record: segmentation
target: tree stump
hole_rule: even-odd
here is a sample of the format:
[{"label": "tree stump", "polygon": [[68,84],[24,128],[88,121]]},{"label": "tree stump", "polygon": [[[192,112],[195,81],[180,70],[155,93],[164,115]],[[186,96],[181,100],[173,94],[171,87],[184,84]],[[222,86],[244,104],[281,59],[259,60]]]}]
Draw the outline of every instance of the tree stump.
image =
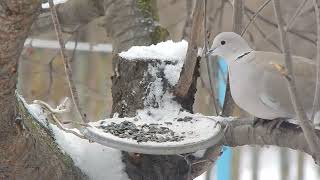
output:
[{"label": "tree stump", "polygon": [[[176,61],[166,61],[155,59],[142,59],[129,60],[118,56],[118,65],[116,74],[112,78],[113,85],[112,88],[113,103],[112,112],[113,115],[117,113],[119,117],[131,117],[136,116],[138,110],[149,108],[155,109],[159,108],[163,108],[165,99],[169,94],[173,94],[174,86],[170,79],[166,78],[167,66],[175,65]],[[202,165],[195,168],[191,168],[190,163],[199,159],[192,155],[185,156],[175,155],[151,155],[123,152],[123,160],[126,164],[126,171],[132,180],[155,180],[159,179],[174,180],[182,180],[189,179],[190,175],[197,176],[209,167],[211,163],[199,163]],[[193,78],[193,82],[186,97],[182,98],[178,97],[172,97],[172,101],[175,101],[181,105],[181,111],[185,110],[192,112],[193,103],[196,91],[196,81],[199,74],[198,70],[199,66],[199,58],[197,64]],[[157,87],[154,85],[160,83],[162,84],[162,88]],[[149,115],[153,115],[151,111]],[[216,152],[220,152],[219,148]]]},{"label": "tree stump", "polygon": [[[148,73],[148,68],[154,68],[157,72],[156,78],[161,79],[161,83],[163,83],[163,89],[161,89],[161,93],[164,94],[168,91],[170,93],[174,91],[174,87],[170,84],[165,76],[164,69],[166,65],[174,65],[173,61],[164,61],[155,59],[141,60],[127,60],[117,55],[118,60],[117,75],[112,76],[112,95],[113,99],[112,116],[114,113],[118,113],[120,117],[131,117],[135,116],[137,110],[146,108],[147,107],[151,107],[158,108],[158,105],[154,98],[152,101],[147,104],[144,104],[144,99],[148,96],[150,89],[149,84],[155,81],[155,77]],[[182,106],[185,111],[193,112],[193,106],[196,90],[196,81],[199,76],[199,72],[198,71],[199,65],[197,65],[195,74],[194,72],[193,82],[190,88],[187,96],[183,98],[179,97],[175,97],[174,100],[178,102]]]}]

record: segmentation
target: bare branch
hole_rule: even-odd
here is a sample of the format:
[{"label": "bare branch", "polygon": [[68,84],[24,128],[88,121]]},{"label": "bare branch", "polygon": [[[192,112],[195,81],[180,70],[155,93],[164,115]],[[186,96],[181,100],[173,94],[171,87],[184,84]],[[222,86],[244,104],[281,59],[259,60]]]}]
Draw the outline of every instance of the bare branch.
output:
[{"label": "bare branch", "polygon": [[183,70],[181,73],[178,84],[176,86],[175,90],[175,94],[179,97],[185,97],[188,92],[190,86],[192,82],[194,71],[196,64],[196,58],[198,49],[197,42],[200,37],[201,27],[202,27],[203,15],[204,0],[197,0],[195,6],[193,14],[192,27],[191,35],[188,47],[186,58],[184,65]]},{"label": "bare branch", "polygon": [[[281,48],[274,42],[273,41],[273,40],[269,38],[269,36],[264,33],[266,32],[262,32],[264,31],[258,26],[256,22],[253,22],[253,24],[256,29],[267,42],[268,42],[273,46],[280,52],[281,52]],[[246,14],[248,17],[249,18],[250,18],[248,14],[246,12]]]},{"label": "bare branch", "polygon": [[211,68],[207,52],[208,50],[209,44],[208,39],[209,33],[207,27],[207,0],[205,0],[204,9],[204,22],[203,20],[204,28],[204,50],[203,48],[204,54],[204,58],[206,62],[208,77],[210,88],[210,93],[212,98],[213,104],[213,110],[216,115],[220,114],[219,113],[219,109],[218,111],[219,105],[218,107],[217,100],[216,95],[217,95],[215,91],[216,90],[215,85],[212,81],[212,76],[211,78],[212,73],[211,72]]},{"label": "bare branch", "polygon": [[49,0],[50,9],[51,9],[52,18],[54,25],[58,41],[59,41],[60,46],[60,50],[64,65],[67,79],[68,81],[69,86],[72,99],[75,106],[75,108],[80,117],[83,122],[87,123],[88,121],[85,114],[83,114],[80,106],[79,99],[76,87],[73,81],[72,74],[72,72],[70,62],[66,53],[64,40],[62,38],[62,34],[60,25],[55,7],[53,1],[54,0]]},{"label": "bare branch", "polygon": [[[287,31],[298,37],[300,37],[300,38],[313,44],[315,44],[315,41],[312,39],[308,37],[303,34],[299,33],[295,30],[294,29],[290,29]],[[275,28],[277,28],[277,24],[270,20],[259,14],[257,16],[259,19],[267,24],[268,24],[274,27]],[[251,14],[254,14],[254,11],[253,11],[249,8],[245,6],[244,9]]]},{"label": "bare branch", "polygon": [[241,34],[242,37],[250,25],[255,19],[260,12],[268,5],[271,0],[266,0],[258,9],[255,14],[254,14],[252,18],[251,17],[249,22],[244,29]]},{"label": "bare branch", "polygon": [[243,0],[234,0],[233,3],[233,31],[238,34],[240,34],[242,32],[243,26],[243,20],[244,20],[243,16],[244,8],[244,4]]},{"label": "bare branch", "polygon": [[303,8],[308,0],[303,0],[297,9],[292,17],[289,21],[287,25],[287,29],[291,29],[292,25],[293,26],[296,19],[302,12],[301,12]]},{"label": "bare branch", "polygon": [[224,13],[225,1],[222,1],[221,4],[220,8],[219,6],[220,12],[218,23],[218,28],[217,26],[218,32],[221,32],[222,26],[223,17]]},{"label": "bare branch", "polygon": [[183,28],[182,37],[184,39],[191,36],[188,35],[190,34],[190,30],[192,23],[192,18],[190,17],[192,17],[191,13],[192,15],[192,10],[193,0],[186,0],[186,18],[185,23]]},{"label": "bare branch", "polygon": [[[226,129],[223,143],[224,145],[233,147],[247,145],[259,145],[263,146],[270,145],[275,145],[281,147],[286,147],[292,149],[301,151],[311,155],[313,155],[306,141],[302,130],[295,125],[285,122],[278,128],[273,129],[271,132],[268,130],[272,124],[272,121],[266,120],[266,123],[261,123],[255,126],[252,126],[252,120],[248,119],[233,119],[235,120],[223,122],[223,126],[227,128]],[[316,129],[316,136],[320,138],[320,131]],[[317,155],[317,160],[319,157]]]},{"label": "bare branch", "polygon": [[[108,8],[108,6],[103,6],[102,0],[69,0],[63,4],[59,4],[56,6],[57,16],[61,25],[63,28],[68,27],[75,27],[85,25],[94,20],[102,16],[104,16],[105,12],[104,8]],[[52,29],[53,25],[51,19],[51,15],[49,11],[48,13],[44,13],[40,15],[32,27],[32,33],[35,34],[45,32]]]},{"label": "bare branch", "polygon": [[[287,24],[286,29],[288,31],[290,31],[295,22],[297,18],[298,17],[302,14],[302,10],[305,5],[307,1],[308,0],[304,0],[299,6],[292,17]],[[272,45],[278,50],[281,52],[281,48],[269,38],[274,35],[279,30],[276,30],[272,32],[267,36],[257,24],[256,22],[252,21],[254,25],[258,31],[266,41],[267,41]],[[248,18],[251,19],[248,13],[248,11],[245,12],[245,13]],[[293,31],[297,32],[299,31],[295,30]],[[255,15],[258,15],[256,12]]]},{"label": "bare branch", "polygon": [[319,0],[313,0],[313,3],[315,11],[317,26],[317,78],[316,87],[313,104],[311,120],[314,122],[315,120],[314,118],[317,111],[319,111],[319,107],[320,89],[320,16],[319,7],[320,3]]},{"label": "bare branch", "polygon": [[296,113],[298,117],[300,123],[299,123],[302,129],[307,142],[310,147],[312,154],[315,158],[316,163],[320,163],[320,143],[313,126],[311,125],[311,121],[309,121],[297,94],[296,89],[295,81],[295,77],[293,76],[292,59],[290,48],[286,33],[284,29],[284,25],[285,23],[281,15],[280,2],[279,0],[273,0],[274,4],[274,9],[276,16],[282,47],[283,52],[285,57],[285,64],[288,74],[290,78],[286,78],[288,83],[289,91],[293,106]]},{"label": "bare branch", "polygon": [[[71,129],[65,128],[64,126],[59,120],[56,116],[57,115],[55,114],[60,112],[55,112],[55,110],[51,108],[48,104],[40,100],[35,100],[34,102],[35,104],[39,104],[42,108],[49,112],[49,114],[53,120],[56,124],[58,127],[58,128],[67,133],[69,133],[73,134],[78,137],[82,139],[87,139],[83,135]],[[67,103],[66,101],[63,103]]]}]

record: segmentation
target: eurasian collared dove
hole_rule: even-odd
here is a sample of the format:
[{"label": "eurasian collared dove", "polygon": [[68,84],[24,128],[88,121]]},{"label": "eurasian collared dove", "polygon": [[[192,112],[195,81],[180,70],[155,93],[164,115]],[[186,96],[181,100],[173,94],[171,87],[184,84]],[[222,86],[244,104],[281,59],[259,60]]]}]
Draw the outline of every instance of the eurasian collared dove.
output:
[{"label": "eurasian collared dove", "polygon": [[[227,62],[229,70],[229,77],[231,93],[234,100],[237,105],[255,117],[265,119],[288,118],[295,118],[295,113],[291,101],[286,80],[281,73],[274,68],[271,64],[272,63],[284,65],[284,55],[272,52],[256,51],[250,48],[246,41],[238,34],[231,32],[223,32],[216,36],[209,52],[212,55],[222,56]],[[293,56],[293,64],[298,96],[302,103],[305,110],[310,113],[312,108],[315,86],[316,68],[315,63],[311,60],[303,57]]]}]

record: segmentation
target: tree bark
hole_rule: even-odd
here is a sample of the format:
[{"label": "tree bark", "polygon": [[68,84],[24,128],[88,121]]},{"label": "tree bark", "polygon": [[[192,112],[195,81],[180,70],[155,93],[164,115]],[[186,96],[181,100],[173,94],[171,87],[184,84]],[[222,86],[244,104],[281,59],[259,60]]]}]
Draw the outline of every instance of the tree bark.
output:
[{"label": "tree bark", "polygon": [[[159,105],[155,101],[148,104],[144,104],[144,100],[148,95],[149,91],[148,86],[154,80],[152,76],[146,75],[150,67],[156,68],[160,65],[163,65],[161,61],[157,60],[151,60],[131,61],[123,59],[118,56],[118,68],[119,76],[114,75],[112,78],[113,86],[112,84],[113,106],[112,113],[118,113],[120,117],[131,117],[136,115],[137,110],[149,107],[159,108]],[[186,160],[183,157],[175,155],[167,156],[163,156],[139,154],[135,154],[124,152],[123,160],[126,164],[126,170],[129,176],[133,180],[152,179],[181,180],[188,179],[189,167]],[[182,106],[186,110],[192,112],[192,107],[194,102],[194,98],[196,90],[196,80],[198,76],[198,65],[187,98],[183,99],[176,99]],[[162,92],[172,92],[174,87],[171,86],[164,77],[164,69],[159,68],[157,73],[160,79],[162,78],[163,87]],[[204,171],[209,164],[207,163],[202,163],[201,166],[191,169],[191,173],[195,176]],[[192,160],[196,160],[196,157],[189,156]],[[164,64],[171,64],[168,62]]]},{"label": "tree bark", "polygon": [[32,1],[28,0],[5,0],[0,2],[0,90],[0,148],[0,179],[68,179],[88,179],[78,168],[74,166],[72,160],[61,152],[56,144],[55,144],[51,134],[38,124],[25,109],[23,104],[15,99],[15,92],[17,80],[17,68],[18,60],[22,50],[24,42],[29,32],[31,26],[39,13],[41,1],[37,0]]},{"label": "tree bark", "polygon": [[40,1],[34,1],[34,3],[30,3],[27,1],[18,1],[14,0],[12,1],[6,0],[8,1],[1,1],[0,6],[0,52],[0,65],[1,69],[0,74],[0,109],[1,107],[0,116],[0,127],[2,127],[3,131],[0,131],[0,141],[7,140],[11,136],[13,136],[17,133],[12,129],[14,122],[15,117],[14,110],[14,92],[16,87],[17,75],[17,65],[18,59],[22,50],[24,41],[28,34],[31,25],[33,21],[37,16],[40,3]]},{"label": "tree bark", "polygon": [[50,130],[34,118],[26,108],[25,105],[18,96],[14,101],[16,105],[16,113],[17,117],[21,118],[21,121],[16,122],[17,135],[13,137],[11,141],[2,149],[0,156],[0,173],[0,179],[27,179],[64,179],[77,180],[88,179],[88,177],[82,173],[80,169],[73,164],[73,160],[67,155],[61,151],[55,141],[54,136]]}]

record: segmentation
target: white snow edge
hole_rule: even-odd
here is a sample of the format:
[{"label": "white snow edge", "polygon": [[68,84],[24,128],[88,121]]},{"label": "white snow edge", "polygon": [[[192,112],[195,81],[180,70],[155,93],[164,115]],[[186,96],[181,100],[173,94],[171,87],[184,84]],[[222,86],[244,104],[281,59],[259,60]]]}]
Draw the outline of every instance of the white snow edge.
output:
[{"label": "white snow edge", "polygon": [[161,42],[155,45],[145,46],[134,46],[129,49],[129,50],[119,53],[119,56],[126,59],[131,60],[139,60],[152,59],[156,59],[164,61],[177,61],[184,60],[186,55],[188,45],[187,41],[183,40],[179,42],[174,42],[171,40],[167,40],[169,41]]},{"label": "white snow edge", "polygon": [[[55,0],[53,1],[55,5],[58,4],[64,3],[68,1],[69,0]],[[42,5],[42,9],[43,8],[45,9],[50,8],[48,1],[47,3],[43,3]]]},{"label": "white snow edge", "polygon": [[124,170],[125,167],[122,161],[121,151],[114,149],[95,143],[91,143],[87,140],[82,139],[72,134],[64,132],[55,125],[52,124],[47,121],[47,115],[43,111],[40,105],[36,104],[27,104],[23,97],[18,95],[31,115],[43,125],[49,129],[51,129],[54,135],[54,138],[59,147],[61,151],[68,154],[73,160],[75,165],[81,169],[90,179],[95,180],[115,179],[120,180],[130,180]]}]

